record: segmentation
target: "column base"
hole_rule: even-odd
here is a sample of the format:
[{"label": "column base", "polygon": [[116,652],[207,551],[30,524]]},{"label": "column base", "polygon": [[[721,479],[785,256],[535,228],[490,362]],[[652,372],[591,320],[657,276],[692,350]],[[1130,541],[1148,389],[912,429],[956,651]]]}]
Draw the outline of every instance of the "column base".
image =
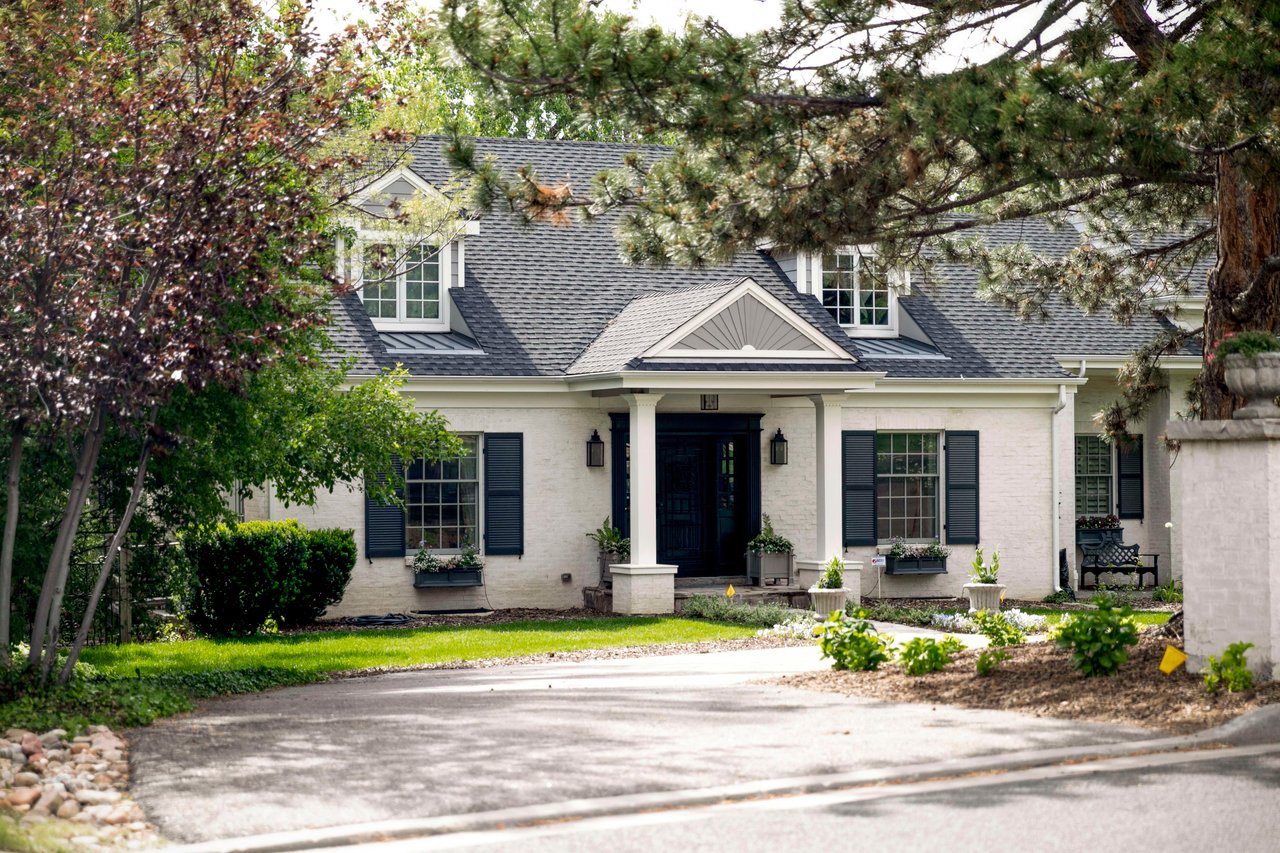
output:
[{"label": "column base", "polygon": [[[805,589],[809,589],[816,585],[823,573],[826,564],[830,558],[823,560],[796,560],[797,584]],[[847,601],[860,605],[861,597],[861,573],[864,564],[860,561],[845,561],[844,578],[844,587],[847,592]]]},{"label": "column base", "polygon": [[663,564],[642,565],[630,564],[614,564],[609,567],[613,580],[612,612],[628,615],[650,615],[671,614],[675,612],[674,581],[678,566]]}]

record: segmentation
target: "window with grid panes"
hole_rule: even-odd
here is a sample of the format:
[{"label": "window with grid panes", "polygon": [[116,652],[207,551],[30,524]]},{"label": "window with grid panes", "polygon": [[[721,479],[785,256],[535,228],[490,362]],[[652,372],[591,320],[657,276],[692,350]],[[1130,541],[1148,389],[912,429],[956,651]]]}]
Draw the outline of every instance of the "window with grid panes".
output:
[{"label": "window with grid panes", "polygon": [[463,451],[461,455],[438,461],[416,460],[406,470],[406,546],[410,549],[426,548],[443,551],[459,551],[467,544],[478,545],[479,495],[478,435],[462,435],[461,439]]},{"label": "window with grid panes", "polygon": [[879,432],[876,436],[877,537],[882,542],[901,537],[907,540],[931,541],[939,538],[939,433],[893,433]]},{"label": "window with grid panes", "polygon": [[[374,244],[365,247],[361,295],[370,318],[396,320],[439,320],[441,316],[440,249],[428,246],[419,246],[404,250],[385,244]],[[403,306],[399,303],[403,294]]]},{"label": "window with grid panes", "polygon": [[1075,438],[1075,469],[1076,515],[1108,515],[1114,512],[1112,489],[1113,477],[1111,446],[1095,435],[1080,435]]},{"label": "window with grid panes", "polygon": [[842,326],[857,326],[886,328],[891,327],[889,273],[887,265],[871,254],[857,251],[843,251],[824,255],[822,271],[822,302],[834,319]]}]

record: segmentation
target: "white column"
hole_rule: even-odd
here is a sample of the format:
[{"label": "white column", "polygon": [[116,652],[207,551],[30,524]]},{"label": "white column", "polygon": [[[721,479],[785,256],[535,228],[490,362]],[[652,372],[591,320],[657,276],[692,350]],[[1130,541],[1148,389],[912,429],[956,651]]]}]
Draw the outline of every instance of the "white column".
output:
[{"label": "white column", "polygon": [[817,530],[815,559],[824,562],[843,552],[842,505],[841,497],[842,483],[841,469],[842,465],[841,440],[843,395],[817,395],[810,398],[815,405],[816,451],[816,512]]},{"label": "white column", "polygon": [[[843,555],[841,443],[843,395],[815,395],[810,398],[815,406],[815,508],[816,536],[811,546],[811,558],[797,560],[797,577],[800,585],[807,588],[813,586],[821,575],[823,566],[833,555]],[[857,590],[857,581],[848,577],[851,566],[846,566],[846,587],[854,581],[852,588]]]},{"label": "white column", "polygon": [[629,406],[630,478],[630,519],[631,565],[657,566],[657,537],[656,462],[656,406],[663,395],[649,393],[625,394]]}]

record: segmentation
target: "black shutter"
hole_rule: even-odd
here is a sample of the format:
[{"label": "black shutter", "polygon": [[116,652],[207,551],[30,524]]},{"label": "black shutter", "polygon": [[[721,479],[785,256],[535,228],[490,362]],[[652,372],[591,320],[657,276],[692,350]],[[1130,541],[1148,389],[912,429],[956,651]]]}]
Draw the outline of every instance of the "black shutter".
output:
[{"label": "black shutter", "polygon": [[1143,464],[1143,449],[1142,436],[1134,436],[1131,443],[1123,443],[1118,446],[1118,481],[1117,514],[1122,519],[1141,519],[1144,515]]},{"label": "black shutter", "polygon": [[979,544],[979,436],[977,431],[946,431],[944,448],[945,454],[946,496],[945,527],[947,544]]},{"label": "black shutter", "polygon": [[521,433],[489,433],[484,435],[484,551],[486,555],[523,555],[523,437]]},{"label": "black shutter", "polygon": [[[383,504],[374,499],[366,486],[365,526],[366,556],[370,558],[379,557],[404,557],[406,552],[405,513],[403,506],[399,504]],[[403,465],[399,456],[392,456],[392,468],[397,476],[403,476]],[[386,482],[387,476],[381,473],[378,477],[380,482]],[[403,489],[397,489],[397,496],[403,499]]]},{"label": "black shutter", "polygon": [[876,488],[876,433],[872,431],[842,431],[843,537],[845,546],[875,545],[877,541]]}]

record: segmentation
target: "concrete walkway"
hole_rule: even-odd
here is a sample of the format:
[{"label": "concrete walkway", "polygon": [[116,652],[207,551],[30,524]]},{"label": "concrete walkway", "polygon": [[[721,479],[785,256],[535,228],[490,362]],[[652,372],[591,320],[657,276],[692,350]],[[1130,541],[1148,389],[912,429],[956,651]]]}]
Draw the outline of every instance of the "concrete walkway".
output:
[{"label": "concrete walkway", "polygon": [[883,703],[755,683],[761,679],[826,667],[812,646],[775,649],[467,670],[436,670],[354,679],[207,702],[197,713],[131,732],[133,791],[151,819],[174,841],[195,841],[310,827],[465,813],[570,800],[723,785],[784,777],[852,771],[1037,748],[1103,743],[1151,736],[1141,730],[1029,717],[1013,713]]}]

